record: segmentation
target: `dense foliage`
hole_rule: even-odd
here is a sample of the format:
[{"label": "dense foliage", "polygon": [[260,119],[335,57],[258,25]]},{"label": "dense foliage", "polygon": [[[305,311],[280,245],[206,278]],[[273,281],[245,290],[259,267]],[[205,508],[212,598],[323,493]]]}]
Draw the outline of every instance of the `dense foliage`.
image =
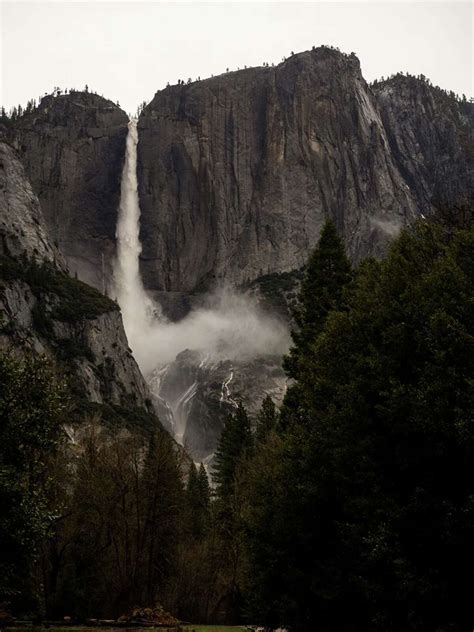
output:
[{"label": "dense foliage", "polygon": [[[227,420],[215,458],[213,474],[215,490],[211,492],[204,467],[192,465],[165,433],[155,433],[151,426],[110,431],[114,424],[91,422],[74,431],[67,448],[56,451],[61,404],[55,388],[34,379],[25,385],[25,368],[5,356],[1,370],[3,416],[0,431],[1,537],[21,553],[16,571],[5,556],[0,562],[20,579],[15,588],[19,596],[27,578],[34,586],[48,616],[115,617],[134,605],[162,605],[182,619],[205,622],[249,621],[307,631],[460,631],[472,628],[470,594],[474,580],[474,232],[471,221],[456,222],[446,212],[440,222],[421,221],[398,237],[384,261],[368,260],[352,271],[334,226],[327,224],[302,280],[292,349],[285,363],[292,382],[280,412],[267,396],[256,419],[251,420],[241,404]],[[18,374],[26,397],[14,411],[7,406]],[[34,516],[25,531],[25,511]],[[41,571],[38,575],[39,543],[42,547]],[[2,583],[3,597],[14,603]]]},{"label": "dense foliage", "polygon": [[64,388],[53,368],[45,358],[28,357],[22,361],[7,353],[0,353],[0,603],[6,600],[19,608],[33,610],[38,607],[39,591],[33,575],[47,531],[55,517],[48,505],[48,495],[51,485],[48,463],[55,453],[61,437],[60,424],[65,407]]},{"label": "dense foliage", "polygon": [[61,518],[54,526],[43,565],[46,599],[50,616],[61,617],[66,612],[80,618],[97,616],[116,617],[138,604],[157,604],[159,595],[166,598],[176,562],[183,494],[178,460],[172,440],[164,433],[154,434],[147,437],[122,431],[111,436],[96,424],[91,423],[81,441],[83,450],[74,456],[73,487],[64,495],[65,476],[71,475],[71,468],[58,465],[56,476],[58,484],[57,494],[63,508]]},{"label": "dense foliage", "polygon": [[[473,583],[474,469],[473,389],[474,349],[474,230],[448,230],[441,225],[421,222],[398,238],[385,261],[363,262],[345,296],[344,304],[330,311],[299,359],[298,394],[285,403],[286,430],[270,437],[265,446],[248,466],[249,490],[246,518],[253,613],[264,612],[270,622],[288,621],[306,629],[341,630],[460,630],[472,623],[468,594]],[[302,304],[311,297],[302,295]]]}]

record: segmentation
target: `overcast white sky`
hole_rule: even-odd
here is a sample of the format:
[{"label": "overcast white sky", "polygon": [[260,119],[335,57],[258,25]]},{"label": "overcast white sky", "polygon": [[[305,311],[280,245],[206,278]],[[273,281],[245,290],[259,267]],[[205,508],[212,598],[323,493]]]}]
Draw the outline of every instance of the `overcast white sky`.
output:
[{"label": "overcast white sky", "polygon": [[0,13],[1,54],[0,65],[0,102],[7,108],[51,91],[54,86],[82,88],[86,83],[100,94],[119,102],[128,112],[134,112],[141,101],[149,101],[157,90],[180,79],[205,77],[238,67],[260,65],[264,61],[277,63],[292,51],[298,52],[322,44],[331,44],[346,52],[354,51],[360,59],[364,76],[369,81],[401,70],[428,76],[437,85],[472,97],[473,51],[473,3],[460,1],[338,2],[126,2],[106,0],[93,2],[38,1],[30,2],[1,0]]}]

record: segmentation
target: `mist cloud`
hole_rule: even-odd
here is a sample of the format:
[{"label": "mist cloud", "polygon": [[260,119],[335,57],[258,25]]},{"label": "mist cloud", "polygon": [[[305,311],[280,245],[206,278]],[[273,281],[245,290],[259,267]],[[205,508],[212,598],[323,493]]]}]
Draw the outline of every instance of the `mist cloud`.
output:
[{"label": "mist cloud", "polygon": [[156,305],[153,313],[144,314],[140,307],[133,313],[129,310],[124,315],[125,325],[131,347],[142,371],[147,374],[158,365],[172,362],[181,351],[189,349],[207,354],[214,359],[247,360],[264,355],[282,355],[288,350],[290,342],[289,330],[284,322],[262,310],[254,296],[223,287],[213,294],[207,297],[206,306],[195,310],[179,322],[172,322],[162,317],[160,307]]},{"label": "mist cloud", "polygon": [[223,288],[208,296],[204,307],[194,310],[180,322],[171,322],[164,317],[160,306],[151,300],[144,288],[139,269],[139,257],[142,249],[139,237],[140,229],[140,212],[136,169],[138,136],[136,119],[129,122],[129,131],[126,144],[126,153],[121,182],[121,196],[116,233],[117,241],[117,257],[114,263],[115,292],[122,311],[123,320],[129,343],[143,373],[147,374],[157,366],[172,362],[178,353],[187,349],[202,352],[214,359],[250,359],[264,355],[284,354],[288,348],[290,340],[286,325],[278,319],[267,314],[260,308],[256,299],[250,295]]}]

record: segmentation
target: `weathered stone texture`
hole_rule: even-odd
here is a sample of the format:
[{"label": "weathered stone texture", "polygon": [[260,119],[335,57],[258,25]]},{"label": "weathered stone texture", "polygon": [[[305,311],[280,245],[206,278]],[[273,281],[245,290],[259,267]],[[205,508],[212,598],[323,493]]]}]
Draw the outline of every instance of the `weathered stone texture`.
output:
[{"label": "weathered stone texture", "polygon": [[139,187],[142,217],[142,270],[146,286],[156,290],[189,291],[211,284],[215,277],[238,284],[271,272],[301,268],[315,244],[325,217],[333,217],[355,261],[368,254],[381,255],[388,239],[417,214],[415,201],[393,159],[374,95],[362,77],[358,59],[325,47],[296,55],[274,68],[253,68],[186,85],[173,86],[158,92],[139,118]]},{"label": "weathered stone texture", "polygon": [[411,76],[397,75],[391,79],[377,84],[373,87],[387,134],[391,153],[400,171],[415,197],[419,209],[426,214],[432,211],[433,205],[447,205],[465,202],[472,197],[474,184],[474,142],[473,138],[474,104],[456,100],[454,96]]},{"label": "weathered stone texture", "polygon": [[8,144],[0,140],[0,253],[15,256],[25,253],[28,257],[54,262],[56,266],[65,269],[65,263],[57,248],[51,242],[47,233],[47,229],[38,200],[31,187],[25,175],[24,169],[14,149]]},{"label": "weathered stone texture", "polygon": [[[70,322],[59,320],[55,315],[62,299],[56,295],[53,288],[42,293],[40,306],[37,293],[22,276],[22,265],[33,258],[37,263],[48,262],[67,280],[65,263],[57,248],[50,242],[38,200],[32,189],[14,149],[5,142],[0,142],[0,254],[3,258],[0,268],[0,349],[14,349],[20,353],[31,351],[47,355],[57,361],[59,370],[70,375],[73,390],[81,401],[143,410],[152,413],[151,395],[129,348],[120,312],[113,303],[97,294],[102,301],[110,304],[111,309],[97,314],[95,318],[77,317]],[[83,284],[78,283],[78,293]]]},{"label": "weathered stone texture", "polygon": [[97,95],[84,92],[75,92],[65,95],[44,97],[38,107],[16,120],[11,138],[20,155],[30,181],[40,201],[51,239],[57,244],[68,263],[71,274],[77,273],[82,280],[102,290],[110,282],[115,251],[115,234],[120,193],[121,173],[124,157],[128,117],[116,104]]}]

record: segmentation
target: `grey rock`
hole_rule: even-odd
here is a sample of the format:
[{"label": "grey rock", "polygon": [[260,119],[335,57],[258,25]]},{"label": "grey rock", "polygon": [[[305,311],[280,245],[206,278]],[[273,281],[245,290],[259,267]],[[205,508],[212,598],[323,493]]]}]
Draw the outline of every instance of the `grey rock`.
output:
[{"label": "grey rock", "polygon": [[66,95],[44,97],[37,108],[17,119],[10,136],[21,157],[31,184],[40,201],[51,240],[56,243],[66,259],[72,274],[77,273],[80,279],[104,291],[110,283],[115,246],[115,234],[120,193],[121,170],[123,165],[128,119],[127,115],[111,101],[87,92],[74,92]]},{"label": "grey rock", "polygon": [[332,217],[345,240],[349,254],[355,261],[366,255],[381,255],[393,234],[417,215],[415,200],[394,162],[374,95],[362,77],[358,59],[328,48],[297,54],[275,68],[253,68],[186,85],[172,86],[156,94],[139,118],[139,189],[142,215],[141,234],[143,249],[141,267],[147,289],[187,292],[207,287],[221,277],[237,285],[267,273],[300,269],[316,243],[325,217]]},{"label": "grey rock", "polygon": [[0,253],[18,256],[24,253],[29,257],[52,262],[58,267],[65,270],[65,263],[57,248],[52,244],[47,233],[47,229],[38,200],[30,184],[25,175],[24,169],[14,149],[8,144],[0,140]]},{"label": "grey rock", "polygon": [[373,86],[389,142],[391,152],[399,169],[423,213],[428,215],[433,209],[433,204],[440,205],[462,202],[472,197],[474,184],[474,144],[472,134],[474,118],[474,104],[457,100],[454,96],[417,78],[400,74],[388,80]]},{"label": "grey rock", "polygon": [[[129,349],[119,311],[106,312],[93,319],[81,319],[74,323],[62,322],[50,317],[51,334],[46,336],[38,326],[34,314],[38,302],[27,283],[19,280],[10,280],[0,285],[0,312],[2,316],[0,336],[0,348],[15,348],[21,351],[32,350],[38,353],[43,353],[56,360],[63,371],[71,376],[74,392],[78,398],[94,403],[142,409],[152,412],[151,397],[149,390]],[[51,306],[57,301],[52,295],[49,299]],[[74,351],[64,352],[74,346]]]},{"label": "grey rock", "polygon": [[58,284],[63,279],[70,283],[77,283],[77,294],[85,290],[83,284],[68,278],[64,261],[57,248],[50,242],[37,197],[33,192],[15,151],[6,142],[0,142],[0,272],[0,349],[13,349],[20,353],[30,351],[47,355],[55,360],[61,373],[68,377],[78,403],[87,402],[143,411],[153,416],[154,411],[150,392],[128,346],[120,312],[115,304],[96,292],[98,304],[104,307],[93,317],[81,316],[62,320],[59,316],[65,299],[46,285],[39,298],[37,289],[30,287],[28,275],[23,275],[23,267],[33,258],[38,265],[46,263],[56,276]]},{"label": "grey rock", "polygon": [[148,382],[153,393],[161,399],[168,412],[168,422],[171,432],[178,442],[185,446],[194,461],[210,463],[217,446],[227,416],[234,411],[239,402],[245,406],[252,420],[254,419],[266,395],[270,395],[277,406],[281,404],[286,390],[287,380],[281,366],[281,358],[268,356],[244,361],[232,361],[212,358],[195,351],[187,350],[178,354],[175,361],[163,367],[158,367],[149,377]]}]

